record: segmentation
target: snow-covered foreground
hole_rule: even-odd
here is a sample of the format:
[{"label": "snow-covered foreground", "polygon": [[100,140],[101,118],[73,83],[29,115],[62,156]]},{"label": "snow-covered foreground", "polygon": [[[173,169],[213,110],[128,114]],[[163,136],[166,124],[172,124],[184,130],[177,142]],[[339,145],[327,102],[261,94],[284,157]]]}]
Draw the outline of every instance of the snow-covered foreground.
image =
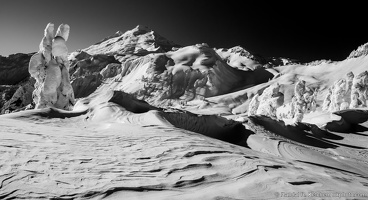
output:
[{"label": "snow-covered foreground", "polygon": [[[212,134],[211,126],[225,127],[232,123],[224,119],[210,118],[204,123],[200,116],[183,113],[156,110],[143,102],[138,102],[132,106],[124,109],[124,102],[112,103],[111,96],[105,94],[77,104],[78,111],[68,112],[55,109],[48,109],[25,111],[0,116],[0,150],[1,154],[0,165],[0,195],[1,199],[40,199],[221,199],[272,199],[295,195],[303,196],[307,199],[321,197],[328,199],[334,195],[344,195],[348,200],[353,194],[358,199],[367,198],[368,176],[368,123],[356,124],[351,123],[367,121],[368,115],[367,111],[351,110],[339,115],[352,119],[342,133],[335,132],[305,123],[294,126],[287,126],[283,122],[260,116],[243,117],[243,126],[252,131],[245,132],[245,143],[233,144],[220,137],[221,131],[216,135]],[[177,128],[183,122],[202,130],[202,134]],[[325,127],[339,127],[342,118],[336,115],[335,122]],[[311,118],[332,119],[321,114]],[[202,135],[207,133],[210,137]]]}]

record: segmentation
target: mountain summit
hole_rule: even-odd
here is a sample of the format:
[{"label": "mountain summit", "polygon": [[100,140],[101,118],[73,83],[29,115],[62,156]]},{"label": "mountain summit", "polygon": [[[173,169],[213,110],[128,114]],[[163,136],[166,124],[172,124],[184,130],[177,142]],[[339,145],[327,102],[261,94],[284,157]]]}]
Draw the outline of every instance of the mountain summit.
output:
[{"label": "mountain summit", "polygon": [[87,48],[82,50],[92,55],[97,54],[106,54],[110,55],[117,54],[126,54],[145,55],[149,53],[154,53],[165,52],[170,50],[174,47],[178,47],[181,45],[178,45],[173,42],[168,40],[160,35],[154,31],[145,26],[138,25],[134,29],[127,31],[123,33],[119,31],[113,35],[106,38],[101,41]]},{"label": "mountain summit", "polygon": [[354,58],[362,56],[368,55],[368,42],[358,47],[356,50],[352,51],[348,57],[349,58]]}]

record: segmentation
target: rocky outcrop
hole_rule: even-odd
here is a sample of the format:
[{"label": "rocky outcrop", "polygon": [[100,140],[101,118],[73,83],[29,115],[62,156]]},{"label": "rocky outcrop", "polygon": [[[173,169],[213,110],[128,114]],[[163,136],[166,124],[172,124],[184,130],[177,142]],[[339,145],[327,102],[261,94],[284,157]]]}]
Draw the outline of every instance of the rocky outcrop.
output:
[{"label": "rocky outcrop", "polygon": [[2,108],[5,103],[10,100],[13,95],[19,86],[17,85],[0,85],[0,108]]},{"label": "rocky outcrop", "polygon": [[66,110],[71,110],[75,102],[74,95],[69,76],[69,62],[67,58],[68,50],[65,43],[69,35],[69,26],[64,24],[60,25],[54,37],[54,25],[50,22],[46,27],[44,36],[41,42],[39,51],[31,57],[28,70],[32,77],[36,79],[35,88],[33,95],[33,100],[36,108],[54,107]]},{"label": "rocky outcrop", "polygon": [[101,70],[100,73],[103,79],[114,77],[118,75],[119,74],[121,74],[122,70],[122,65],[119,63],[111,63],[107,65],[106,66],[106,67]]},{"label": "rocky outcrop", "polygon": [[362,56],[366,56],[368,53],[368,43],[366,43],[362,45],[357,48],[356,50],[352,51],[348,57],[348,59],[353,58],[361,57]]},{"label": "rocky outcrop", "polygon": [[100,74],[96,74],[94,75],[90,75],[82,77],[77,78],[72,81],[72,85],[73,89],[75,92],[75,98],[80,98],[85,97],[94,92],[102,83],[102,78],[103,78]]},{"label": "rocky outcrop", "polygon": [[254,55],[240,46],[236,46],[229,49],[223,48],[216,50],[216,52],[226,63],[232,67],[242,70],[248,71],[249,70],[253,70],[262,66],[266,63],[265,59],[259,56]]},{"label": "rocky outcrop", "polygon": [[[82,51],[69,57],[72,61],[71,70],[70,69],[71,79],[71,84],[73,88],[74,92],[75,98],[79,98],[87,96],[93,92],[102,83],[104,78],[112,77],[117,75],[117,70],[121,69],[121,64],[116,60],[114,56],[110,56],[101,54],[94,55],[90,55]],[[116,66],[114,69],[110,69],[113,65]],[[109,65],[111,66],[107,69],[104,69]]]},{"label": "rocky outcrop", "polygon": [[249,116],[255,115],[257,114],[257,110],[259,106],[260,102],[259,98],[260,98],[258,93],[254,95],[249,104],[248,115]]},{"label": "rocky outcrop", "polygon": [[[16,53],[18,54],[13,54],[6,57],[0,56],[0,114],[4,114],[6,112],[11,112],[16,111],[27,105],[32,102],[28,101],[31,96],[33,89],[33,85],[28,85],[30,82],[30,76],[28,72],[28,64],[31,57],[34,53],[25,54],[23,53]],[[19,94],[25,94],[25,97],[20,97]]]},{"label": "rocky outcrop", "polygon": [[28,68],[28,64],[31,57],[34,53],[25,54],[21,53],[16,53],[18,54],[13,54],[6,57],[0,56],[0,85],[14,85],[29,77]]},{"label": "rocky outcrop", "polygon": [[32,105],[33,101],[32,97],[32,93],[34,90],[35,79],[31,78],[24,82],[13,88],[15,89],[17,87],[16,91],[9,97],[3,97],[6,101],[2,107],[0,114],[1,113],[2,114],[9,113],[31,108],[35,105]]},{"label": "rocky outcrop", "polygon": [[120,63],[116,60],[114,56],[110,56],[101,54],[97,54],[97,55],[86,56],[85,58],[81,59],[75,60],[73,65],[71,66],[72,70],[70,70],[71,76],[72,81],[76,78],[92,75],[97,74],[99,74],[101,70],[105,68],[108,64],[113,63]]}]

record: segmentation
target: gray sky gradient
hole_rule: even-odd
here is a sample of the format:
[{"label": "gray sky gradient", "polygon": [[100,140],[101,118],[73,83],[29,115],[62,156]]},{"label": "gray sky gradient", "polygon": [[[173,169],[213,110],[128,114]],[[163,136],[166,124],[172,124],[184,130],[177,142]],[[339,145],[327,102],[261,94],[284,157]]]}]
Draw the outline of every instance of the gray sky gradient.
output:
[{"label": "gray sky gradient", "polygon": [[307,61],[322,59],[343,60],[354,49],[368,41],[368,35],[365,31],[366,21],[365,10],[363,5],[343,3],[325,6],[311,2],[294,4],[290,3],[283,5],[279,3],[270,4],[265,2],[255,3],[228,0],[224,1],[186,0],[145,0],[103,0],[99,1],[89,0],[0,0],[0,55],[6,56],[10,54],[36,52],[45,27],[49,22],[53,22],[56,27],[63,23],[69,24],[71,28],[70,36],[67,45],[70,52],[79,49],[85,48],[95,43],[119,30],[124,32],[133,28],[138,24],[147,26],[156,31],[161,35],[181,45],[190,45],[204,42],[215,48],[228,48],[239,45],[250,51],[267,57],[278,56],[287,57]]}]

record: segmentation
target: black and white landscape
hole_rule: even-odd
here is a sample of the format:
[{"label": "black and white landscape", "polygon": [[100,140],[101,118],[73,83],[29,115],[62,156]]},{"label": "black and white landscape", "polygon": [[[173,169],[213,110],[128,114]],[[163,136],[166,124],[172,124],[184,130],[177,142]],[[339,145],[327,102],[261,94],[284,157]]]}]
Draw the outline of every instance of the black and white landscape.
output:
[{"label": "black and white landscape", "polygon": [[[0,57],[0,199],[215,199],[368,199],[368,45],[368,40],[354,47],[340,60],[320,59],[305,61],[308,57],[292,58],[277,55],[271,57],[253,53],[242,44],[224,47],[214,46],[206,41],[187,45],[180,44],[165,37],[152,26],[135,25],[124,31],[114,32],[75,51],[73,41],[79,40],[73,34],[84,27],[74,27],[72,22],[53,23],[52,18],[41,24],[32,53],[19,49],[19,53],[12,52]],[[230,10],[223,14],[231,21]],[[218,39],[226,42],[227,38],[219,34]],[[209,16],[211,12],[205,11],[202,16]],[[3,45],[1,52],[7,52]]]}]

